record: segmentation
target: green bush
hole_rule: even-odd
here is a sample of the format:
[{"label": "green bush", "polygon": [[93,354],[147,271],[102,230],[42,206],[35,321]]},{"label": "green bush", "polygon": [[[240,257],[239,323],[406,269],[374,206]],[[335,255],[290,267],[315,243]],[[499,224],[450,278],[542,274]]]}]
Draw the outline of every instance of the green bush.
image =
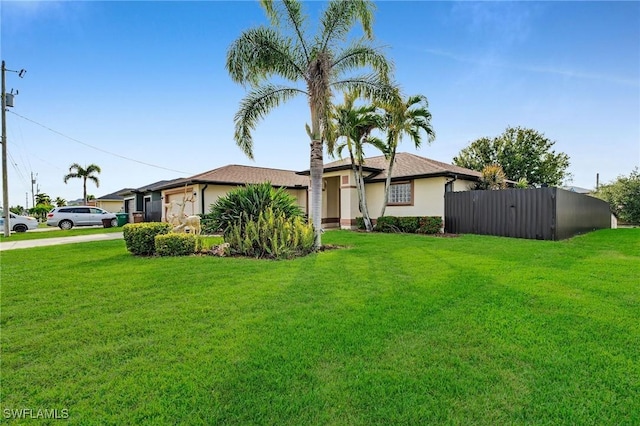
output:
[{"label": "green bush", "polygon": [[410,217],[398,217],[398,226],[401,232],[412,233],[416,233],[420,226],[420,218],[418,217],[408,216]]},{"label": "green bush", "polygon": [[356,217],[356,221],[357,229],[361,230],[365,230],[365,226],[364,219],[363,217]]},{"label": "green bush", "polygon": [[306,255],[314,250],[314,234],[312,225],[307,223],[300,217],[289,218],[282,212],[276,212],[271,207],[267,207],[264,211],[259,213],[257,218],[252,218],[247,214],[242,215],[241,220],[230,226],[224,237],[229,246],[230,255],[236,254],[250,257],[280,259]]},{"label": "green bush", "polygon": [[201,234],[206,235],[210,235],[217,234],[221,232],[220,227],[212,213],[208,213],[204,214],[200,214],[201,222]]},{"label": "green bush", "polygon": [[420,217],[420,225],[417,231],[418,233],[429,234],[436,234],[441,232],[443,226],[443,222],[442,217],[438,216],[432,216],[428,217]]},{"label": "green bush", "polygon": [[156,235],[154,239],[155,243],[155,253],[160,256],[185,256],[193,254],[196,252],[197,242],[197,236],[192,234],[172,233],[167,234],[162,234]]},{"label": "green bush", "polygon": [[399,224],[398,222],[398,218],[394,216],[383,216],[377,218],[376,223],[374,230],[380,232],[400,232]]},{"label": "green bush", "polygon": [[145,223],[141,223],[127,224],[123,226],[123,234],[125,241],[127,250],[135,255],[153,255],[155,252],[155,235],[168,234],[172,227],[168,223],[152,222],[147,222]]},{"label": "green bush", "polygon": [[274,189],[269,182],[258,184],[250,184],[245,187],[241,187],[231,191],[225,196],[218,199],[210,208],[210,214],[206,215],[207,225],[207,230],[221,231],[226,234],[232,226],[256,220],[260,213],[270,208],[276,216],[282,215],[286,218],[303,217],[303,212],[297,204],[297,200],[282,188]]},{"label": "green bush", "polygon": [[384,216],[377,219],[374,230],[380,232],[399,232],[414,233],[433,234],[441,232],[443,224],[442,218],[438,216],[426,217],[418,217],[410,216],[406,217]]}]

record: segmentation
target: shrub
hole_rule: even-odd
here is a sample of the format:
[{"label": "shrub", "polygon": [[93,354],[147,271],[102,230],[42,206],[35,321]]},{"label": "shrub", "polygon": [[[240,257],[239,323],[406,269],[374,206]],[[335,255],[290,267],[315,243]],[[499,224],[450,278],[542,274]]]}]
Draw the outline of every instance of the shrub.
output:
[{"label": "shrub", "polygon": [[269,182],[258,184],[250,184],[245,187],[241,187],[231,191],[225,196],[218,199],[210,208],[210,214],[206,216],[209,221],[208,229],[214,228],[226,234],[231,227],[239,223],[241,224],[256,220],[260,213],[270,208],[276,216],[282,215],[286,218],[302,217],[303,213],[295,198],[286,192],[284,188],[274,189]]},{"label": "shrub", "polygon": [[168,223],[152,222],[148,222],[146,223],[137,223],[124,225],[123,230],[123,234],[125,241],[127,250],[135,255],[153,255],[155,252],[155,235],[168,234],[172,227]]},{"label": "shrub", "polygon": [[253,257],[279,259],[305,255],[313,251],[314,245],[314,235],[312,225],[307,223],[300,217],[289,218],[282,212],[277,212],[269,206],[255,218],[251,218],[246,214],[242,215],[241,220],[230,226],[225,235],[225,242],[229,244],[229,253]]},{"label": "shrub", "polygon": [[201,222],[201,233],[204,235],[211,235],[216,234],[221,232],[219,225],[215,219],[213,213],[200,214]]},{"label": "shrub", "polygon": [[420,218],[411,216],[409,217],[398,217],[398,226],[401,232],[412,233],[416,233],[420,226]]},{"label": "shrub", "polygon": [[420,217],[419,222],[419,228],[417,231],[418,233],[429,234],[433,234],[440,233],[443,226],[443,222],[442,217],[438,216],[431,216],[429,217]]},{"label": "shrub", "polygon": [[356,221],[357,229],[361,230],[365,230],[365,226],[364,219],[363,217],[356,217]]},{"label": "shrub", "polygon": [[196,252],[197,238],[194,234],[170,233],[168,234],[162,234],[156,235],[154,239],[155,243],[155,253],[160,256],[185,256],[193,254]]},{"label": "shrub", "polygon": [[394,216],[384,216],[377,218],[376,224],[373,230],[380,232],[400,232],[399,224],[398,222],[398,218]]}]

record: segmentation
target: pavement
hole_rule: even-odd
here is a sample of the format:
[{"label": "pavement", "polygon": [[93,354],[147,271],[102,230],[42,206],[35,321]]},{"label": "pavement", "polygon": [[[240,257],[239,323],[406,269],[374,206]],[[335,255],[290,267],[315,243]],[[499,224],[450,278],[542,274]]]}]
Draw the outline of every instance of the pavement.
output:
[{"label": "pavement", "polygon": [[[0,251],[29,248],[55,245],[87,242],[94,241],[100,241],[118,239],[123,239],[123,232],[117,232],[115,233],[97,234],[77,236],[53,238],[19,241],[7,241],[0,243]],[[35,230],[27,232],[34,232]]]}]

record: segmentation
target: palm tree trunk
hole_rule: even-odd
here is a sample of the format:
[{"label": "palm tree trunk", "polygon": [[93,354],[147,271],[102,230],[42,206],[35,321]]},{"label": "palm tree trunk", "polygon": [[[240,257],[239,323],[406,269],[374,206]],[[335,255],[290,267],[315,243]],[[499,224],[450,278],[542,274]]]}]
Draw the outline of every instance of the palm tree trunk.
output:
[{"label": "palm tree trunk", "polygon": [[396,153],[395,147],[393,147],[390,154],[389,160],[389,164],[387,170],[387,175],[385,183],[385,193],[382,207],[380,217],[384,216],[387,204],[388,203],[389,191],[391,180],[392,171]]},{"label": "palm tree trunk", "polygon": [[322,186],[323,164],[323,146],[322,141],[314,138],[311,143],[310,162],[311,194],[311,210],[310,214],[312,221],[315,237],[315,248],[318,249],[321,247],[322,208]]},{"label": "palm tree trunk", "polygon": [[361,165],[356,166],[355,163],[352,163],[354,172],[356,177],[356,184],[359,200],[360,210],[363,216],[364,225],[367,232],[371,232],[373,228],[369,214],[366,199],[366,195],[364,183],[364,179]]},{"label": "palm tree trunk", "polygon": [[88,200],[87,199],[86,179],[86,177],[85,176],[83,179],[83,195],[84,205],[87,205]]}]

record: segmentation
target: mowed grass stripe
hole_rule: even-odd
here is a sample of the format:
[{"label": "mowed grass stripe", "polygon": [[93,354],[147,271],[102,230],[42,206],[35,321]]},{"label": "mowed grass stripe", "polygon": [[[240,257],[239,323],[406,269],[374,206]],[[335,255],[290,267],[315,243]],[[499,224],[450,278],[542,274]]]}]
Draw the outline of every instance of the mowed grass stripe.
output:
[{"label": "mowed grass stripe", "polygon": [[2,252],[2,408],[69,408],[70,424],[414,424],[421,423],[528,424],[640,424],[640,229],[600,231],[561,242],[534,241],[470,235],[457,238],[370,234],[335,231],[324,233],[324,242],[346,247],[288,261],[203,257],[169,258],[136,258],[127,253],[121,240]]}]

